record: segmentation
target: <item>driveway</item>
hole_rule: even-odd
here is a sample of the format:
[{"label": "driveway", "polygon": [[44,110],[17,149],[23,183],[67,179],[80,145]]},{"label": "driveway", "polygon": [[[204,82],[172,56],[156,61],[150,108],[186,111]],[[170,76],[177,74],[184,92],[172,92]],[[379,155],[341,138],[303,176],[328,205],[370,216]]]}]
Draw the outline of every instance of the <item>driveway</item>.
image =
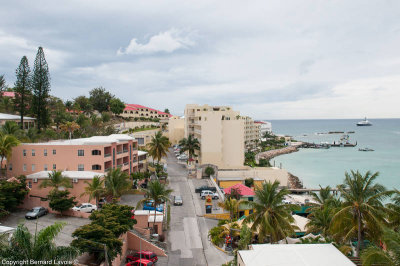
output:
[{"label": "driveway", "polygon": [[31,233],[31,234],[35,234],[36,227],[37,225],[37,232],[44,228],[57,222],[62,222],[66,224],[58,235],[55,241],[56,245],[63,246],[69,245],[72,242],[73,238],[71,235],[77,228],[86,224],[90,223],[90,220],[85,218],[73,217],[66,216],[62,217],[56,215],[52,213],[43,216],[36,220],[28,220],[24,218],[26,211],[19,211],[11,213],[7,218],[0,221],[1,225],[12,227],[16,228],[21,223],[25,225]]},{"label": "driveway", "polygon": [[171,206],[171,217],[170,228],[168,236],[168,246],[169,250],[168,259],[168,265],[220,265],[234,258],[229,256],[215,248],[208,239],[208,230],[218,224],[216,220],[207,219],[203,217],[205,211],[204,200],[200,199],[199,194],[194,192],[195,186],[206,184],[207,180],[193,180],[187,178],[187,170],[184,165],[178,164],[174,155],[170,152],[167,159],[168,167],[168,172],[170,187],[174,190],[173,195],[181,195],[183,199],[183,206]]}]

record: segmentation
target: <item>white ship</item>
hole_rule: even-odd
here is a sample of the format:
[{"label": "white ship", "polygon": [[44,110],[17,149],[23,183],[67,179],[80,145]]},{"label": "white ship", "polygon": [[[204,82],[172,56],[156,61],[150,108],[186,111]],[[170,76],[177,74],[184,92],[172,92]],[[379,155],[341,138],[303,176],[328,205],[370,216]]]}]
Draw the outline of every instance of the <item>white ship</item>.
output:
[{"label": "white ship", "polygon": [[372,123],[369,122],[365,116],[365,119],[361,121],[356,124],[358,126],[372,126]]}]

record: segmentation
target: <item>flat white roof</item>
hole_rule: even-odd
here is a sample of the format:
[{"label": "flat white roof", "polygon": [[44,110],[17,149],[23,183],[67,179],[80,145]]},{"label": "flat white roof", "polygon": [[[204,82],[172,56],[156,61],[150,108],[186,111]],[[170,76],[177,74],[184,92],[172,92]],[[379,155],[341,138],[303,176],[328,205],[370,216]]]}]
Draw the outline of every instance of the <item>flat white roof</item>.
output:
[{"label": "flat white roof", "polygon": [[339,265],[344,266],[354,266],[355,264],[336,248],[331,244],[254,244],[250,246],[251,250],[245,250],[237,251],[245,266],[256,266],[260,265],[267,266],[290,266],[294,265],[299,266],[318,266],[322,265],[327,266],[335,266]]},{"label": "flat white roof", "polygon": [[85,138],[66,140],[59,140],[46,142],[38,143],[27,143],[24,145],[99,145],[117,143],[124,142],[132,140],[136,140],[134,138],[129,136],[130,135],[122,134],[111,134],[113,135],[105,136],[94,136],[89,138]]},{"label": "flat white roof", "polygon": [[16,229],[12,227],[10,227],[4,226],[0,226],[0,234],[12,232]]},{"label": "flat white roof", "polygon": [[[135,215],[150,215],[152,214],[154,218],[154,211],[152,210],[135,210]],[[157,211],[156,212],[157,217],[158,215],[162,215],[164,213]]]},{"label": "flat white roof", "polygon": [[[219,181],[243,181],[247,178],[245,177],[234,176],[232,177],[222,177],[218,176],[217,179]],[[257,180],[257,181],[261,180],[265,180],[264,179],[257,177],[253,177],[253,180]]]},{"label": "flat white roof", "polygon": [[139,156],[143,155],[148,154],[148,153],[144,151],[138,150],[138,156]]},{"label": "flat white roof", "polygon": [[[93,179],[94,176],[105,176],[103,175],[105,174],[96,172],[88,171],[62,171],[62,175],[69,178],[88,179]],[[35,178],[42,179],[47,179],[50,172],[51,173],[53,171],[41,171],[26,176],[27,179],[31,179]]]},{"label": "flat white roof", "polygon": [[[156,215],[156,219],[155,222],[162,222],[163,220],[163,216],[161,215]],[[149,216],[148,218],[148,222],[150,223],[154,223],[154,214],[153,216]]]},{"label": "flat white roof", "polygon": [[[15,115],[3,113],[0,113],[0,120],[13,120],[20,119],[20,116],[19,115]],[[31,120],[36,120],[36,118],[29,117],[25,117],[24,115],[24,119]]]}]

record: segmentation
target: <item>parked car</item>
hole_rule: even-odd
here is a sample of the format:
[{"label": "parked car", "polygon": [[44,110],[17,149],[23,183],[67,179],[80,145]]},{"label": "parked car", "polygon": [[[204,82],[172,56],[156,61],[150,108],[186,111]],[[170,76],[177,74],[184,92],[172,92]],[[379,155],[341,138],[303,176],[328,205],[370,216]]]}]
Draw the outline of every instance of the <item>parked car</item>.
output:
[{"label": "parked car", "polygon": [[218,193],[213,192],[209,190],[203,190],[200,195],[201,199],[205,199],[207,196],[211,196],[214,199],[219,199],[219,197]]},{"label": "parked car", "polygon": [[47,214],[48,212],[48,210],[46,208],[42,207],[34,207],[34,208],[29,211],[29,212],[25,214],[25,218],[28,219],[36,219]]},{"label": "parked car", "polygon": [[126,257],[126,261],[128,262],[132,261],[136,261],[142,259],[148,260],[154,263],[155,263],[158,261],[158,257],[157,256],[154,252],[148,251],[141,251],[137,252],[132,255],[127,255]]},{"label": "parked car", "polygon": [[[150,201],[145,203],[144,202],[143,209],[144,210],[150,210],[154,211],[154,201]],[[159,204],[158,206],[157,204],[156,211],[163,212],[164,208],[164,205],[163,204]]]},{"label": "parked car", "polygon": [[175,197],[174,195],[174,204],[175,206],[179,205],[181,206],[183,205],[183,201],[181,196],[180,195],[176,195]]},{"label": "parked car", "polygon": [[181,155],[176,158],[179,160],[188,160],[188,156],[184,154]]},{"label": "parked car", "polygon": [[127,266],[151,266],[155,265],[152,261],[145,259],[140,259],[135,261],[129,262],[125,265]]},{"label": "parked car", "polygon": [[90,213],[96,210],[97,210],[97,206],[93,204],[89,203],[82,203],[84,204],[80,204],[72,208],[73,211],[78,211],[88,213]]},{"label": "parked car", "polygon": [[216,192],[216,188],[214,187],[206,186],[203,186],[199,187],[195,189],[195,193],[200,193],[204,190],[209,190],[215,192]]}]

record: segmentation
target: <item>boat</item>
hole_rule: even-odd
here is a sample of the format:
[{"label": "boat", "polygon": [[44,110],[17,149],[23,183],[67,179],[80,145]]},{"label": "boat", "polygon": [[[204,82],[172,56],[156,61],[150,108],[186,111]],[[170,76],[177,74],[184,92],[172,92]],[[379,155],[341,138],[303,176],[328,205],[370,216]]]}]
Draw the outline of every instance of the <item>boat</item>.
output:
[{"label": "boat", "polygon": [[369,148],[365,147],[367,148],[359,148],[359,151],[375,151],[373,149]]},{"label": "boat", "polygon": [[334,143],[329,145],[332,147],[353,147],[357,146],[357,142],[354,144],[349,142],[349,135],[342,135],[339,142],[334,141]]},{"label": "boat", "polygon": [[365,116],[364,120],[361,121],[356,124],[358,126],[372,126],[372,123],[368,121],[366,117]]}]

